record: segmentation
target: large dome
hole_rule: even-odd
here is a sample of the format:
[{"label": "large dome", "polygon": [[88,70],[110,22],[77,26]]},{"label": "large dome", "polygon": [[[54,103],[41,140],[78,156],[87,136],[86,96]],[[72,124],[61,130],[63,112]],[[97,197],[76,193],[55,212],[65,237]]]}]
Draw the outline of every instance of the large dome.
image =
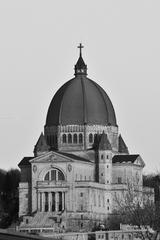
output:
[{"label": "large dome", "polygon": [[114,109],[112,104],[109,98],[103,89],[97,84],[93,81],[89,79],[85,76],[81,75],[82,76],[77,76],[66,83],[59,89],[53,98],[50,104],[48,111],[46,122],[46,126],[63,125],[72,125],[76,124],[80,125],[89,124],[94,125],[92,124],[109,125],[116,126],[116,118]]},{"label": "large dome", "polygon": [[72,79],[64,84],[57,92],[53,98],[50,104],[47,115],[46,122],[46,126],[48,127],[60,125],[82,125],[86,124],[93,125],[110,125],[115,126],[117,125],[116,120],[115,112],[112,104],[108,96],[102,88],[96,83],[88,78],[87,77],[87,67],[84,62],[80,51],[80,56],[75,66],[75,78]]}]

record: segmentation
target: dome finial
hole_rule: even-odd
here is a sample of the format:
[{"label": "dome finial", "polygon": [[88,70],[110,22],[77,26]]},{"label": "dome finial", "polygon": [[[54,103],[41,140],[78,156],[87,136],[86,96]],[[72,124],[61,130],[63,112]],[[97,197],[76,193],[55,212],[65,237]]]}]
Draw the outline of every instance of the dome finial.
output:
[{"label": "dome finial", "polygon": [[80,43],[78,47],[76,47],[80,49],[80,57],[82,54],[82,48],[84,48],[84,46]]},{"label": "dome finial", "polygon": [[84,61],[82,57],[82,48],[84,48],[84,46],[80,43],[78,47],[76,47],[80,49],[80,53],[79,58],[75,66],[75,76],[81,75],[85,75],[86,77],[87,73],[87,66]]}]

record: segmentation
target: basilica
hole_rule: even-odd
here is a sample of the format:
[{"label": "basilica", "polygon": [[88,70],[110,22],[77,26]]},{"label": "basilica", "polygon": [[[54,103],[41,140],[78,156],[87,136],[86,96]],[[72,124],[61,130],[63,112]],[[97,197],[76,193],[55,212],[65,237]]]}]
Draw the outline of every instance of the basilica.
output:
[{"label": "basilica", "polygon": [[116,206],[113,197],[114,193],[120,193],[124,190],[129,179],[137,185],[142,187],[142,171],[144,166],[144,162],[139,154],[130,154],[126,144],[121,134],[119,133],[115,111],[111,101],[105,90],[94,81],[88,78],[87,67],[82,57],[82,46],[80,43],[79,48],[79,57],[74,69],[74,77],[63,85],[56,93],[53,97],[49,106],[44,129],[34,147],[33,156],[23,158],[18,165],[21,171],[21,181],[19,185],[19,216],[21,221],[20,228],[53,228],[55,232],[62,231],[69,231],[92,230],[94,226],[106,223]]}]

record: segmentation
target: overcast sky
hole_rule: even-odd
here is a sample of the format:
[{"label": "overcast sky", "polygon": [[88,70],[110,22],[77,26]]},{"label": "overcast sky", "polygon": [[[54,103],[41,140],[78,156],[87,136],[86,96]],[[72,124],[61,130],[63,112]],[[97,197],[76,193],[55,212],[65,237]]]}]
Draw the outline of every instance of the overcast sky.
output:
[{"label": "overcast sky", "polygon": [[83,57],[88,67],[88,76],[102,86],[109,96],[114,106],[120,131],[131,153],[139,153],[146,163],[145,172],[156,172],[160,171],[159,137],[160,133],[160,17],[160,0],[146,0],[83,0],[79,1],[75,0],[18,0],[0,0],[0,7],[0,131],[0,168],[8,169],[12,167],[16,168],[19,161],[25,156],[32,156],[34,146],[45,124],[46,116],[51,99],[60,86],[73,77],[73,69],[78,57],[77,45],[82,42],[85,47],[83,51]]}]

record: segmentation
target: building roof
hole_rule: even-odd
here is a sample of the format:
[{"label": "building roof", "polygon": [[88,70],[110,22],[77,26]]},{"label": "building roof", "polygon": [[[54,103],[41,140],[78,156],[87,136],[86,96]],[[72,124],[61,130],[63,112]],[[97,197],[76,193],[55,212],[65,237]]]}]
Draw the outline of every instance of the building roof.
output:
[{"label": "building roof", "polygon": [[82,75],[87,75],[87,66],[84,61],[81,55],[80,56],[75,66],[75,76]]},{"label": "building roof", "polygon": [[120,153],[124,153],[129,154],[128,148],[123,139],[121,135],[119,135],[118,142],[118,152]]},{"label": "building roof", "polygon": [[107,136],[108,135],[103,132],[101,136],[101,138],[99,144],[99,150],[112,150],[112,148]]},{"label": "building roof", "polygon": [[30,165],[30,160],[34,158],[35,157],[24,157],[20,162],[18,165],[19,166],[23,166]]},{"label": "building roof", "polygon": [[102,88],[96,83],[90,79],[83,75],[79,75],[64,84],[57,92],[53,98],[50,104],[47,115],[46,122],[46,126],[53,126],[61,124],[64,125],[68,125],[79,124],[77,125],[91,124],[110,125],[115,126],[117,125],[116,120],[115,112],[112,104],[108,96]]},{"label": "building roof", "polygon": [[137,154],[133,155],[115,155],[112,159],[112,163],[118,163],[127,162],[125,163],[129,162],[134,163],[135,161],[139,156],[140,155]]},{"label": "building roof", "polygon": [[86,159],[77,155],[69,153],[63,152],[56,152],[59,153],[61,155],[63,155],[67,157],[72,158],[72,159],[86,162],[92,162],[88,159]]},{"label": "building roof", "polygon": [[46,120],[46,126],[56,126],[61,124],[64,125],[71,125],[75,124],[78,125],[91,124],[108,125],[117,126],[115,112],[111,101],[106,93],[98,84],[87,77],[87,66],[84,61],[81,54],[81,48],[84,47],[80,44],[79,49],[80,47],[80,55],[78,60],[75,66],[75,77],[67,82],[57,91],[52,100],[49,107]]},{"label": "building roof", "polygon": [[[66,157],[68,157],[74,160],[82,161],[87,162],[92,162],[88,159],[86,159],[82,157],[69,153],[61,152],[54,152],[57,153]],[[35,158],[37,157],[24,157],[20,162],[18,165],[19,167],[22,166],[29,166],[30,164],[30,160]]]},{"label": "building roof", "polygon": [[45,137],[43,133],[42,132],[36,144],[34,150],[35,155],[36,153],[37,152],[44,152],[49,150],[49,146],[47,145]]},{"label": "building roof", "polygon": [[86,77],[87,73],[87,66],[84,61],[82,57],[82,48],[85,46],[82,46],[81,42],[80,45],[77,47],[80,49],[80,53],[79,58],[75,66],[75,76],[81,75],[85,75]]}]

